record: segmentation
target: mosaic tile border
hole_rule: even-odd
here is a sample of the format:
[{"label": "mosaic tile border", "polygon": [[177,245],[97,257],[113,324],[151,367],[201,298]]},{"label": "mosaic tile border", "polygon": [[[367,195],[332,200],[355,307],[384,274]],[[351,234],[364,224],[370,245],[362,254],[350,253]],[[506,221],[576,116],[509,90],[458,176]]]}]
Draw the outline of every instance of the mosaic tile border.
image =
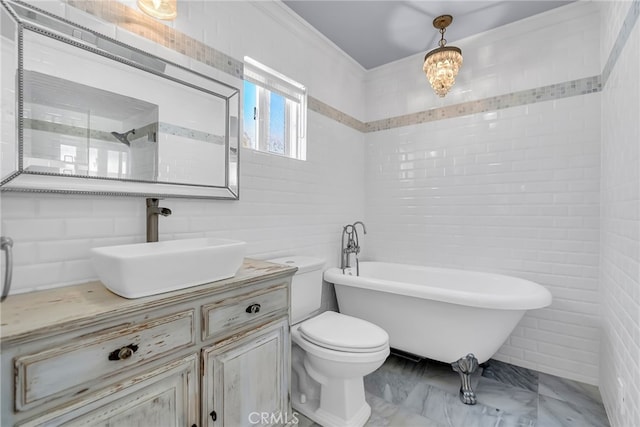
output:
[{"label": "mosaic tile border", "polygon": [[[89,129],[85,127],[56,123],[44,120],[27,118],[23,118],[23,124],[25,129],[53,133],[70,137],[81,138],[88,138],[92,140],[101,140],[107,142],[117,143],[117,141],[111,133],[112,132],[93,129]],[[154,141],[157,130],[157,123],[151,123],[135,129],[137,134],[142,136],[146,135]],[[132,139],[140,138],[140,136]]]},{"label": "mosaic tile border", "polygon": [[342,112],[319,100],[308,95],[307,98],[307,107],[311,110],[352,128],[361,132],[366,132],[367,124],[347,114]]},{"label": "mosaic tile border", "polygon": [[104,1],[86,0],[66,0],[69,5],[114,24],[135,34],[227,73],[238,78],[243,78],[243,62],[236,59],[158,21],[135,9],[113,0]]},{"label": "mosaic tile border", "polygon": [[570,81],[507,94],[428,110],[366,123],[366,132],[374,132],[399,127],[424,123],[439,120],[504,109],[512,107],[582,95],[601,91],[600,75],[576,80]]},{"label": "mosaic tile border", "polygon": [[624,47],[640,15],[640,0],[633,0],[631,5],[616,39],[602,72],[602,86],[605,86],[612,71],[619,58]]},{"label": "mosaic tile border", "polygon": [[109,132],[92,129],[88,129],[83,127],[51,122],[37,119],[23,118],[23,125],[25,129],[53,133],[78,138],[87,138],[113,142],[117,142]]},{"label": "mosaic tile border", "polygon": [[[369,122],[363,122],[311,96],[307,100],[309,109],[363,133],[375,132],[394,128],[497,110],[518,106],[598,92],[604,87],[640,14],[640,0],[633,0],[627,15],[601,75],[594,76],[482,99]],[[187,35],[182,33],[114,0],[103,1],[83,0],[67,0],[69,5],[101,18],[140,36],[239,78],[243,77],[243,63]]]},{"label": "mosaic tile border", "polygon": [[169,134],[193,140],[222,145],[225,145],[225,136],[218,135],[183,127],[167,123],[159,122],[159,130],[160,134]]},{"label": "mosaic tile border", "polygon": [[[110,132],[65,124],[55,123],[43,120],[24,118],[24,128],[33,130],[54,133],[72,137],[87,138],[109,142],[117,142]],[[163,122],[151,123],[142,127],[136,128],[136,135],[148,135],[152,140],[156,139],[155,133],[174,135],[185,138],[214,144],[225,145],[225,140],[224,136],[213,134]],[[131,139],[141,138],[138,136]]]}]

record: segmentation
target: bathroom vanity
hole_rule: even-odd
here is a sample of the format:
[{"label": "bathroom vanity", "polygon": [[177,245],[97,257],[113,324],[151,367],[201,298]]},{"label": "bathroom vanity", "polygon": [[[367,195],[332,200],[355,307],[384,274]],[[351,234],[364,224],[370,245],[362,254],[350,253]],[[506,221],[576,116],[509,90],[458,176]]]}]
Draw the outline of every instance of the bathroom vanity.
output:
[{"label": "bathroom vanity", "polygon": [[159,295],[137,299],[125,299],[111,293],[99,282],[11,296],[1,305],[1,426],[69,425],[210,426],[280,425],[292,420],[289,395],[290,349],[289,322],[290,288],[294,267],[247,259],[233,278]]}]

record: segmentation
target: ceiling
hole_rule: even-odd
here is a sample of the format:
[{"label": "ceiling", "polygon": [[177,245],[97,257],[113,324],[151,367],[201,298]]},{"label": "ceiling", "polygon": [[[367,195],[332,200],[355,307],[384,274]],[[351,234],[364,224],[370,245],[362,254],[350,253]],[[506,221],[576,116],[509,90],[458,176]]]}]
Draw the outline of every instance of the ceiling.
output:
[{"label": "ceiling", "polygon": [[451,42],[507,24],[570,3],[570,1],[532,0],[492,0],[488,1],[436,0],[283,0],[286,5],[365,68],[370,69],[421,52],[426,52],[436,47],[440,36],[438,30],[433,27],[432,22],[435,17],[449,13],[454,19],[452,24],[447,29],[445,37]]}]

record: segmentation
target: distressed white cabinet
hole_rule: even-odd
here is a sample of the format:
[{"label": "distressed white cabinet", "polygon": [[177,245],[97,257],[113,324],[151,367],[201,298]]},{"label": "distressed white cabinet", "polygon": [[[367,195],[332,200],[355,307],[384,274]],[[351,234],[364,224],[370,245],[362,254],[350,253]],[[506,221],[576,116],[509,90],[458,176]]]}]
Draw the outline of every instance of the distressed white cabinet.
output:
[{"label": "distressed white cabinet", "polygon": [[289,421],[287,380],[289,363],[286,349],[289,345],[288,319],[284,318],[247,334],[237,336],[213,346],[203,348],[203,374],[202,397],[203,411],[209,415],[206,425],[212,427],[227,426],[278,425]]},{"label": "distressed white cabinet", "polygon": [[94,425],[118,427],[123,426],[189,426],[198,425],[200,415],[198,410],[197,369],[199,355],[195,354],[178,359],[117,384],[87,399],[82,399],[74,405],[49,412],[24,423],[19,423],[20,426],[81,426]]},{"label": "distressed white cabinet", "polygon": [[290,281],[296,269],[253,260],[245,260],[245,264],[234,278],[165,294],[133,300],[124,299],[109,292],[99,282],[9,297],[2,305],[0,406],[1,426],[64,426],[89,425],[112,426],[198,426],[233,427],[252,424],[258,416],[274,425],[286,424],[291,418],[289,395],[290,350],[289,317]]}]

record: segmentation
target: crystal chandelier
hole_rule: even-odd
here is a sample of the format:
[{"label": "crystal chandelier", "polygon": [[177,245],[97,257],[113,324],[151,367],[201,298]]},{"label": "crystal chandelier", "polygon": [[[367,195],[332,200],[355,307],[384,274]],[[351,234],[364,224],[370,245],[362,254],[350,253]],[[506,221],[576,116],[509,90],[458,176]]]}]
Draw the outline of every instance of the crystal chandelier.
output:
[{"label": "crystal chandelier", "polygon": [[435,18],[432,25],[439,30],[441,34],[441,38],[439,42],[439,47],[428,52],[425,57],[423,69],[433,89],[439,97],[444,97],[455,83],[455,78],[463,62],[463,58],[461,53],[461,49],[451,46],[445,46],[447,41],[444,37],[446,27],[450,25],[453,19],[452,15],[443,15]]}]

